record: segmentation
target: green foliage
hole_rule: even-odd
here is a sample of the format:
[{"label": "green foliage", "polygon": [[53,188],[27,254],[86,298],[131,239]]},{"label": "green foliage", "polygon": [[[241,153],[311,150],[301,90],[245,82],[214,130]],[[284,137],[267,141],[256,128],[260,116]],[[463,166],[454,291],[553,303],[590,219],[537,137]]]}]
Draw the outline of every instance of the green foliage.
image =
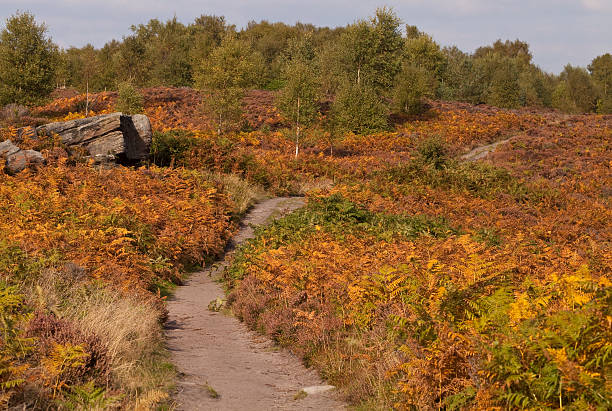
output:
[{"label": "green foliage", "polygon": [[154,132],[151,148],[151,156],[153,163],[159,166],[166,167],[171,165],[178,166],[184,166],[187,154],[196,144],[196,140],[189,132],[180,130],[171,130],[173,131],[161,132],[158,131]]},{"label": "green foliage", "polygon": [[495,106],[509,108],[517,108],[523,105],[519,79],[520,71],[515,61],[509,58],[502,58],[492,74],[489,89],[487,103]]},{"label": "green foliage", "polygon": [[220,46],[214,50],[207,59],[202,60],[195,73],[197,87],[209,91],[211,97],[206,100],[204,106],[216,123],[218,134],[223,134],[229,129],[236,126],[241,116],[241,101],[245,88],[252,87],[261,83],[264,66],[263,56],[250,48],[248,44],[229,34],[223,40]]},{"label": "green foliage", "polygon": [[592,112],[596,108],[599,95],[597,90],[586,69],[567,65],[560,76],[561,82],[557,86],[553,94],[553,106],[567,112],[577,113]]},{"label": "green foliage", "polygon": [[434,137],[423,140],[418,146],[417,151],[419,160],[425,164],[431,164],[435,169],[440,169],[449,162],[449,158],[448,149],[443,141],[438,137]]},{"label": "green foliage", "polygon": [[449,411],[462,410],[467,409],[470,403],[475,397],[477,393],[476,389],[473,387],[469,387],[456,394],[450,396],[446,398],[445,403],[446,409]]},{"label": "green foliage", "polygon": [[227,35],[223,40],[219,47],[214,49],[208,58],[201,61],[195,73],[196,81],[196,85],[200,88],[210,90],[222,90],[230,88],[237,88],[242,89],[259,85],[264,66],[263,57],[257,52],[250,47],[248,43],[240,40],[232,35]]},{"label": "green foliage", "polygon": [[612,55],[608,53],[597,57],[587,67],[593,80],[599,89],[601,97],[597,105],[597,113],[606,114],[612,113]]},{"label": "green foliage", "polygon": [[9,286],[4,280],[0,280],[0,394],[0,406],[4,405],[3,401],[10,398],[14,391],[25,383],[23,372],[26,369],[20,366],[20,361],[32,350],[33,339],[23,337],[21,328],[24,322],[29,318],[28,314],[28,310],[24,302],[24,298],[18,291],[17,286]]},{"label": "green foliage", "polygon": [[546,73],[534,66],[530,66],[527,68],[519,71],[518,85],[520,90],[521,96],[520,98],[521,104],[528,106],[537,106],[552,107],[552,95],[554,88],[554,76]]},{"label": "green foliage", "polygon": [[242,116],[242,102],[245,92],[242,88],[232,87],[212,90],[203,103],[203,108],[206,113],[210,114],[217,129],[217,134],[222,135],[231,130],[237,129],[240,123]]},{"label": "green foliage", "polygon": [[518,40],[502,42],[498,40],[491,46],[481,47],[471,57],[455,47],[447,48],[443,50],[446,60],[439,89],[439,95],[444,98],[457,99],[475,104],[482,103],[509,108],[517,108],[523,106],[550,106],[554,85],[553,78],[531,63],[531,55],[528,44]]},{"label": "green foliage", "polygon": [[323,96],[333,96],[337,91],[339,87],[343,82],[346,76],[345,67],[340,63],[343,58],[344,50],[339,42],[332,42],[322,45],[316,56],[317,65],[320,71],[321,92]]},{"label": "green foliage", "polygon": [[235,32],[235,26],[227,24],[225,17],[213,15],[202,15],[195,19],[193,24],[188,27],[192,38],[190,52],[190,57],[192,62],[199,62],[208,57],[213,50],[220,45],[223,39],[228,35]]},{"label": "green foliage", "polygon": [[96,387],[94,381],[91,381],[85,384],[70,387],[70,392],[66,392],[66,399],[60,402],[62,407],[69,410],[96,410],[107,409],[117,405],[121,397],[108,396],[104,388]]},{"label": "green foliage", "polygon": [[552,106],[564,112],[571,113],[575,113],[579,111],[576,105],[571,96],[568,83],[564,81],[560,81],[554,89],[552,95]]},{"label": "green foliage", "polygon": [[441,80],[446,69],[447,63],[447,59],[440,47],[431,37],[426,34],[421,32],[414,26],[407,26],[407,37],[404,46],[404,62],[408,64],[425,70],[437,79]]},{"label": "green foliage", "polygon": [[384,130],[388,128],[388,113],[387,108],[381,101],[374,89],[365,84],[359,84],[351,82],[345,82],[338,91],[336,98],[332,105],[331,112],[331,120],[333,128],[341,132],[353,132],[359,134],[364,134]]},{"label": "green foliage", "polygon": [[[14,17],[17,26],[34,25],[34,29],[22,36],[45,44],[27,56],[29,60],[53,60],[54,64],[27,64],[29,84],[21,84],[12,76],[22,64],[17,64],[12,53],[0,53],[8,69],[0,70],[4,92],[0,92],[0,103],[14,101],[32,104],[38,101],[52,89],[53,83],[72,86],[84,91],[88,83],[92,92],[113,88],[118,81],[134,81],[137,86],[196,86],[211,93],[204,106],[214,119],[219,134],[239,128],[242,94],[246,88],[257,87],[273,90],[295,87],[286,83],[289,54],[305,53],[318,69],[313,75],[322,95],[333,98],[346,81],[367,85],[378,95],[388,99],[405,81],[394,83],[404,66],[413,66],[425,71],[437,81],[433,86],[435,97],[514,108],[524,106],[554,106],[567,112],[612,112],[610,56],[605,54],[594,59],[589,66],[593,85],[588,83],[588,75],[565,71],[559,76],[547,74],[533,64],[528,43],[518,40],[498,40],[491,45],[478,48],[472,56],[454,47],[442,49],[431,37],[414,26],[407,26],[405,39],[401,36],[400,20],[391,9],[380,7],[372,17],[347,26],[334,29],[299,23],[292,26],[283,23],[251,22],[239,32],[221,16],[203,15],[187,26],[174,18],[164,21],[155,19],[131,27],[132,33],[121,41],[110,41],[99,50],[90,45],[62,50],[60,59],[55,58],[56,48],[44,35],[44,26],[36,26],[31,16],[26,13]],[[311,40],[307,48],[297,51],[298,43],[309,36]],[[417,105],[409,104],[411,112],[417,111]],[[406,86],[403,94],[409,94],[410,87]],[[46,47],[50,53],[37,52]],[[417,101],[412,95],[408,100]]]},{"label": "green foliage", "polygon": [[409,114],[419,114],[423,112],[425,105],[423,101],[424,97],[433,97],[435,93],[436,82],[430,72],[423,68],[410,65],[404,65],[402,71],[396,79],[396,84],[394,90],[393,100],[396,110],[402,113]]},{"label": "green foliage", "polygon": [[[510,316],[507,323],[501,323],[505,341],[492,344],[488,347],[489,355],[485,365],[492,378],[505,387],[498,392],[499,400],[511,408],[529,408],[544,404],[550,407],[572,406],[576,409],[583,408],[588,404],[603,409],[609,408],[612,404],[605,392],[606,369],[612,366],[612,348],[609,329],[605,330],[598,318],[599,315],[610,315],[611,287],[599,287],[585,279],[581,279],[579,275],[570,276],[569,282],[580,282],[583,290],[588,294],[587,303],[572,311],[560,311],[550,315],[546,314],[547,306],[565,297],[560,291],[559,284],[552,283],[544,287],[533,287],[527,302],[537,313],[533,319],[523,321],[517,326],[512,326]],[[545,300],[540,295],[548,295]],[[510,311],[512,317],[512,305]]]},{"label": "green foliage", "polygon": [[48,250],[45,255],[40,255],[36,257],[28,255],[22,248],[15,244],[0,239],[0,278],[4,278],[14,284],[31,281],[36,278],[44,268],[54,267],[62,260],[61,256],[57,250]]},{"label": "green foliage", "polygon": [[599,84],[604,96],[612,95],[612,56],[609,52],[593,59],[587,68],[591,74],[594,81]]},{"label": "green foliage", "polygon": [[283,23],[271,23],[265,20],[258,23],[253,21],[249,22],[246,28],[239,33],[239,37],[244,41],[256,52],[263,57],[264,69],[260,80],[260,84],[270,84],[273,80],[281,77],[283,55],[290,46],[291,42],[297,39],[310,30],[304,25],[297,24],[294,26],[289,26]]},{"label": "green foliage", "polygon": [[506,193],[512,195],[518,200],[523,201],[530,198],[536,199],[538,194],[520,182],[505,169],[481,162],[459,162],[449,157],[448,152],[443,142],[437,138],[424,140],[417,149],[417,156],[407,163],[393,168],[382,174],[383,177],[399,183],[415,182],[425,185],[452,190],[466,191],[483,198],[490,198],[501,193]]},{"label": "green foliage", "polygon": [[144,97],[134,86],[131,82],[121,82],[118,87],[118,97],[116,105],[116,109],[121,112],[128,115],[139,114],[144,112]]},{"label": "green foliage", "polygon": [[342,57],[346,74],[351,82],[368,84],[376,92],[381,94],[391,89],[395,77],[401,69],[401,56],[403,44],[400,28],[400,20],[392,10],[387,8],[380,8],[370,20],[362,20],[348,27],[340,40],[344,53]]},{"label": "green foliage", "polygon": [[96,74],[101,70],[101,64],[98,57],[98,53],[92,45],[89,44],[80,49],[73,47],[62,51],[60,55],[60,62],[58,67],[57,80],[58,84],[64,86],[67,84],[77,88],[83,91],[87,89],[92,90],[100,90],[102,85]]},{"label": "green foliage", "polygon": [[36,23],[34,16],[28,12],[18,13],[7,19],[5,27],[0,34],[0,104],[18,103],[23,104],[32,104],[39,103],[50,94],[55,85],[55,79],[58,60],[57,47],[47,35],[47,29],[45,25]]},{"label": "green foliage", "polygon": [[[278,99],[277,104],[278,107],[285,117],[295,123],[300,123],[306,126],[310,124],[316,119],[318,112],[318,91],[319,87],[317,75],[317,70],[312,61],[313,57],[294,55],[286,64],[283,70],[283,79],[284,85]],[[298,99],[299,101],[299,111],[298,108]]]},{"label": "green foliage", "polygon": [[480,90],[480,95],[479,100],[488,104],[503,107],[512,108],[516,108],[523,105],[522,95],[519,83],[519,75],[522,68],[521,61],[514,58],[499,54],[493,53],[488,53],[482,57],[475,59],[474,65],[474,69],[478,74],[478,79]]},{"label": "green foliage", "polygon": [[473,103],[479,102],[483,87],[479,80],[479,76],[472,57],[453,46],[453,47],[445,47],[443,50],[446,62],[445,68],[438,90],[439,96],[444,99],[467,101]]},{"label": "green foliage", "polygon": [[154,19],[145,25],[142,24],[131,29],[136,36],[147,39],[145,47],[145,61],[154,62],[149,73],[150,79],[148,84],[155,86],[160,85],[180,87],[193,85],[193,76],[190,51],[194,40],[188,31],[190,30],[177,20],[176,16],[164,23]]},{"label": "green foliage", "polygon": [[479,47],[474,54],[474,58],[482,58],[491,54],[495,54],[506,57],[520,59],[523,63],[527,64],[531,63],[532,55],[529,49],[529,44],[517,39],[514,41],[506,40],[504,43],[500,38],[490,46]]},{"label": "green foliage", "polygon": [[395,237],[413,239],[423,235],[438,237],[445,237],[456,232],[444,218],[433,218],[425,215],[407,216],[371,212],[337,194],[328,197],[314,198],[309,201],[308,206],[298,210],[256,231],[256,237],[240,248],[235,258],[235,262],[224,274],[227,280],[234,281],[241,278],[244,273],[244,263],[253,258],[255,253],[264,245],[268,248],[275,248],[292,243],[302,241],[317,230],[323,230],[330,233],[339,238],[344,238],[347,234],[364,235],[370,235],[391,242]]},{"label": "green foliage", "polygon": [[28,344],[28,340],[20,338],[20,332],[18,325],[27,318],[27,308],[25,304],[23,295],[19,294],[17,286],[10,286],[4,280],[0,280],[0,325],[2,328],[2,343],[1,347],[3,355],[7,355],[20,357],[29,351]]},{"label": "green foliage", "polygon": [[612,98],[608,96],[609,97],[603,98],[603,97],[597,101],[597,107],[596,109],[597,113],[602,114],[612,114]]}]

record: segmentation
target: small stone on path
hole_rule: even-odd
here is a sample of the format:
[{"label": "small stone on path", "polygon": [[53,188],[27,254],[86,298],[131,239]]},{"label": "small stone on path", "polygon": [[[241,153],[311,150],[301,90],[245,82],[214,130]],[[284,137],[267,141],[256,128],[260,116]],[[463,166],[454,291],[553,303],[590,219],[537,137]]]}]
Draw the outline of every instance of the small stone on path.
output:
[{"label": "small stone on path", "polygon": [[302,391],[309,395],[314,395],[326,392],[335,389],[335,386],[329,385],[319,385],[315,386],[311,386],[303,388]]}]

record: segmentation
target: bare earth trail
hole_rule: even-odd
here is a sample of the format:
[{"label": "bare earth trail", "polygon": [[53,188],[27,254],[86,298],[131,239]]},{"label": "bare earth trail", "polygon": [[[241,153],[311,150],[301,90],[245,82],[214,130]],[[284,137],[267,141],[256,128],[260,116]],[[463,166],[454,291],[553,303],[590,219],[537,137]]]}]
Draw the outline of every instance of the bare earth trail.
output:
[{"label": "bare earth trail", "polygon": [[462,155],[460,159],[467,161],[474,161],[482,159],[486,157],[490,153],[496,150],[498,146],[499,146],[508,142],[513,138],[511,137],[506,139],[492,143],[487,145],[479,146],[475,148],[466,154]]},{"label": "bare earth trail", "polygon": [[[466,161],[475,161],[483,159],[496,150],[499,146],[510,142],[513,138],[521,136],[523,134],[516,132],[518,133],[493,143],[475,147],[467,153],[460,156],[460,159]],[[524,132],[530,132],[533,136],[537,136],[540,129],[544,129],[564,124],[571,117],[567,115],[562,115],[562,118],[557,120],[548,122],[545,126]]]},{"label": "bare earth trail", "polygon": [[[346,405],[336,399],[336,393],[327,386],[314,371],[306,369],[298,358],[283,350],[279,350],[268,339],[248,330],[246,326],[230,315],[208,310],[210,301],[225,297],[224,291],[216,280],[226,267],[235,247],[254,235],[252,226],[262,225],[272,219],[304,206],[304,200],[300,198],[275,198],[259,203],[245,218],[224,259],[210,268],[192,275],[184,286],[179,287],[168,303],[169,316],[166,328],[167,344],[180,375],[175,399],[179,410],[345,410]],[[312,393],[300,399],[295,395],[304,390]]]}]

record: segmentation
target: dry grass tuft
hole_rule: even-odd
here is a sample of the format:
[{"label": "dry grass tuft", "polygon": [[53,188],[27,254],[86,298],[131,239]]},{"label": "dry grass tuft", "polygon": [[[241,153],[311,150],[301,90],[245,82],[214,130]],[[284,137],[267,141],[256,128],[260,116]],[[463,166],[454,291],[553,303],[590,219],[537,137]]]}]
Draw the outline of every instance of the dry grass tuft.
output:
[{"label": "dry grass tuft", "polygon": [[266,191],[260,186],[250,183],[234,174],[210,173],[209,178],[222,186],[224,190],[229,196],[234,205],[233,214],[238,216],[242,216],[256,203],[267,197]]},{"label": "dry grass tuft", "polygon": [[85,277],[81,269],[71,263],[62,270],[45,270],[37,282],[30,287],[29,299],[39,312],[47,312],[48,314],[39,314],[40,320],[32,324],[42,324],[38,327],[43,331],[59,329],[58,333],[46,332],[50,338],[68,340],[71,335],[86,336],[74,341],[85,345],[92,354],[103,353],[104,367],[107,371],[109,388],[119,388],[128,395],[123,402],[124,407],[132,405],[136,409],[147,409],[159,402],[168,399],[164,392],[169,390],[176,374],[174,368],[169,362],[164,346],[162,329],[160,320],[164,314],[152,297],[146,294],[127,294],[101,283],[93,282]]}]

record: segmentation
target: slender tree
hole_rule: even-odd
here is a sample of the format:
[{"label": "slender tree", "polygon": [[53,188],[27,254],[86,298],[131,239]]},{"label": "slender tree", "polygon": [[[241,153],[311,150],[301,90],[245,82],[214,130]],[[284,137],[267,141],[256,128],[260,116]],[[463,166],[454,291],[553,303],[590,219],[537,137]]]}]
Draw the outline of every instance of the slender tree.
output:
[{"label": "slender tree", "polygon": [[392,88],[395,77],[401,69],[401,58],[403,43],[400,27],[400,20],[392,10],[387,8],[381,8],[376,11],[375,15],[368,20],[362,20],[348,27],[341,39],[342,48],[345,54],[342,58],[348,78],[359,85],[366,81],[378,94],[384,94]]},{"label": "slender tree", "polygon": [[246,88],[258,85],[263,73],[263,60],[260,54],[251,49],[248,44],[238,39],[233,35],[228,35],[222,42],[220,46],[213,51],[208,58],[202,61],[196,71],[196,86],[209,92],[211,96],[204,106],[215,118],[218,134],[223,134],[241,118],[241,101]]},{"label": "slender tree", "polygon": [[426,97],[434,97],[436,86],[436,80],[430,72],[424,68],[415,66],[409,64],[405,64],[401,72],[396,79],[393,98],[396,111],[407,114],[418,114],[422,112],[425,106],[423,100]]},{"label": "slender tree", "polygon": [[301,39],[292,42],[284,59],[285,61],[282,71],[282,77],[284,85],[277,101],[277,106],[284,117],[290,120],[295,126],[295,157],[297,158],[299,153],[300,135],[302,127],[307,127],[317,119],[319,98],[318,92],[320,88],[317,68],[314,62],[315,57],[310,34]]}]

